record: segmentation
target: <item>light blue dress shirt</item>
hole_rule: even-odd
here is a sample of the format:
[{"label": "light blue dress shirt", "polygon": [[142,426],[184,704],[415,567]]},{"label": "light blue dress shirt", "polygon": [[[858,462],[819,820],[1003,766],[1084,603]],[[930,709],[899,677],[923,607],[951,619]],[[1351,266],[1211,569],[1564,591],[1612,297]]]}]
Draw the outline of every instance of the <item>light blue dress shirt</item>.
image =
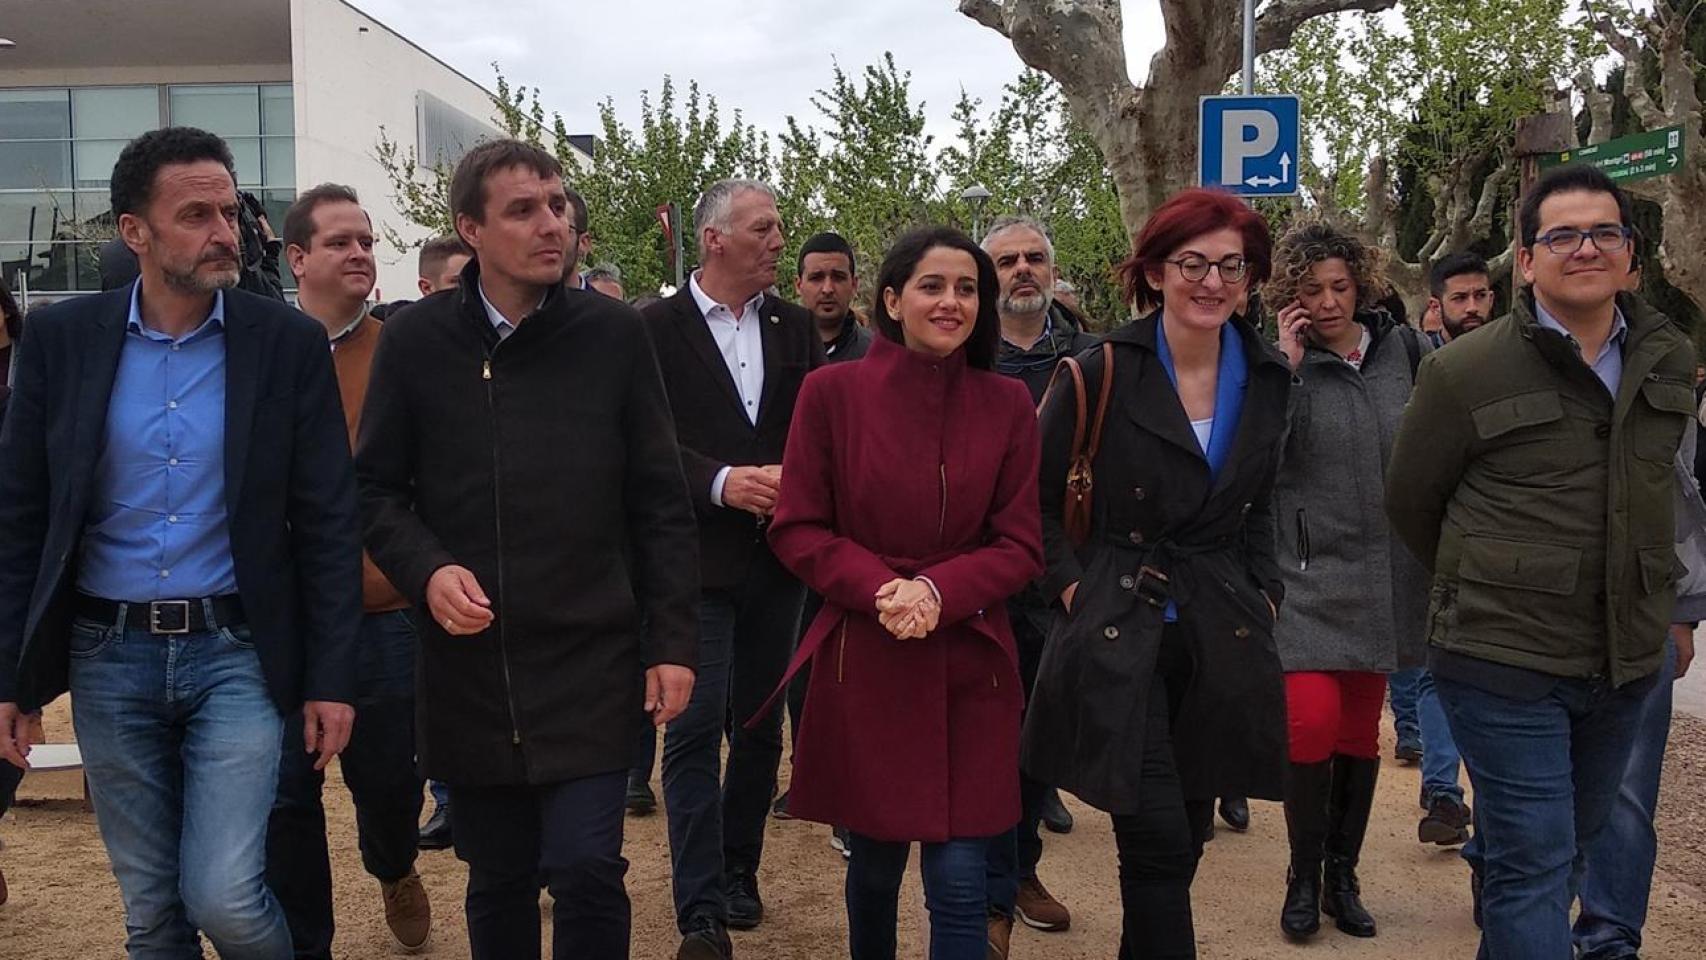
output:
[{"label": "light blue dress shirt", "polygon": [[[1620,309],[1614,307],[1613,327],[1595,359],[1582,358],[1606,387],[1612,397],[1616,397],[1620,386],[1623,366],[1623,348],[1628,332],[1626,320]],[[1538,325],[1559,333],[1580,353],[1580,344],[1567,328],[1548,312],[1536,297],[1535,304],[1535,314]]]},{"label": "light blue dress shirt", "polygon": [[208,318],[194,331],[177,340],[143,326],[140,309],[140,283],[132,285],[129,319],[110,396],[103,447],[96,464],[94,487],[85,524],[77,587],[84,594],[110,600],[133,601],[209,597],[237,592],[227,514],[225,472],[226,351],[223,292],[217,292]]}]

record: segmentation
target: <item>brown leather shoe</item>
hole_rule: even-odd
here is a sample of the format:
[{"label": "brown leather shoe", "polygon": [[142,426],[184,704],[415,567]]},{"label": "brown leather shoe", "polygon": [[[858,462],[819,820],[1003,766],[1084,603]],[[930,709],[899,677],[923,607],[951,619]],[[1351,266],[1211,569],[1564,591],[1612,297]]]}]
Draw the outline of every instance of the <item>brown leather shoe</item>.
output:
[{"label": "brown leather shoe", "polygon": [[1066,931],[1070,926],[1070,911],[1052,896],[1036,877],[1021,881],[1015,902],[1015,911],[1018,919],[1034,929],[1050,932]]},{"label": "brown leather shoe", "polygon": [[406,953],[415,953],[424,948],[430,939],[431,925],[431,910],[430,903],[418,873],[411,873],[395,883],[381,883],[386,922],[397,946]]},{"label": "brown leather shoe", "polygon": [[1010,943],[1014,919],[992,909],[988,915],[986,960],[1008,960]]}]

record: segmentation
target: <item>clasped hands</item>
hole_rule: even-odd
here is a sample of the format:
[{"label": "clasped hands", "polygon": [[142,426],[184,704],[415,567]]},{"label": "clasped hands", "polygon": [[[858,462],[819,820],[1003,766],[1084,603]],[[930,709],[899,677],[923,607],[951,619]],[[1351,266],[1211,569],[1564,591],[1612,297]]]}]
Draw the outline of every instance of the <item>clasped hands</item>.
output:
[{"label": "clasped hands", "polygon": [[941,605],[933,588],[924,580],[896,579],[883,585],[874,596],[880,624],[898,639],[921,639],[937,628],[941,614]]}]

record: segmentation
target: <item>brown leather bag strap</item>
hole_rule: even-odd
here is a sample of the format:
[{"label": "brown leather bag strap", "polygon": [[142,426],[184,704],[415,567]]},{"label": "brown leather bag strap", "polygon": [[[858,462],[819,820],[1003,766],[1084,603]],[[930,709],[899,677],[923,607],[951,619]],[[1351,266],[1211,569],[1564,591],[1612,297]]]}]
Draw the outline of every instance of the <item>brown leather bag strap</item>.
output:
[{"label": "brown leather bag strap", "polygon": [[[1104,365],[1095,414],[1092,424],[1088,447],[1085,451],[1086,458],[1093,462],[1098,452],[1109,405],[1114,368],[1114,352],[1112,343],[1104,342],[1102,346],[1102,354]],[[1080,410],[1084,399],[1082,380],[1080,376]]]},{"label": "brown leather bag strap", "polygon": [[1038,406],[1039,415],[1048,402],[1060,379],[1061,372],[1066,371],[1072,379],[1075,396],[1075,422],[1070,459],[1075,459],[1083,453],[1085,439],[1087,416],[1086,406],[1087,394],[1082,368],[1075,358],[1068,357],[1061,359],[1051,377]]}]

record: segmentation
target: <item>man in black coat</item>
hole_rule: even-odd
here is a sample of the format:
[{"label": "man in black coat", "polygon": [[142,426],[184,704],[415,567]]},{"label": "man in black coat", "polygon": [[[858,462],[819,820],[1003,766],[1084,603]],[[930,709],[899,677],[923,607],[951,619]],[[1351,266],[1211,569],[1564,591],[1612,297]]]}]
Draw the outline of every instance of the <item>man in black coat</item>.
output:
[{"label": "man in black coat", "polygon": [[[751,928],[762,918],[756,875],[781,752],[781,715],[774,712],[752,731],[744,726],[782,679],[796,632],[805,589],[774,559],[764,533],[782,484],[780,465],[798,391],[807,372],[825,362],[822,345],[809,313],[768,294],[783,246],[781,223],[771,188],[755,181],[722,181],[707,189],[693,212],[703,264],[683,290],[643,311],[669,390],[681,455],[699,521],[703,590],[699,604],[701,665],[692,705],[666,732],[663,772],[671,841],[681,958],[725,958],[732,954],[724,927]],[[719,753],[725,727],[731,731],[727,772],[719,794]]]},{"label": "man in black coat", "polygon": [[90,793],[124,899],[130,956],[187,956],[201,952],[197,926],[225,956],[289,957],[292,943],[281,909],[261,881],[267,815],[273,801],[281,748],[317,752],[320,769],[347,743],[354,714],[356,632],[361,614],[360,540],[355,485],[332,363],[320,325],[284,304],[238,291],[237,197],[230,149],[215,136],[188,127],[147,132],[126,146],[114,166],[110,199],[120,235],[139,260],[139,279],[126,288],[65,301],[32,313],[0,442],[0,731],[0,759],[25,766],[22,716],[70,689]]},{"label": "man in black coat", "polygon": [[558,160],[533,145],[504,139],[479,145],[461,160],[451,180],[451,204],[458,233],[475,253],[457,289],[438,292],[392,316],[381,336],[358,432],[356,457],[370,553],[383,573],[423,611],[418,684],[418,752],[425,776],[449,784],[457,854],[468,863],[467,921],[474,960],[539,956],[538,891],[542,872],[554,898],[554,955],[563,960],[614,960],[628,957],[630,916],[621,851],[626,770],[644,723],[670,722],[689,701],[699,651],[694,619],[699,574],[692,513],[662,378],[634,311],[613,299],[563,289],[570,210]]},{"label": "man in black coat", "polygon": [[[1002,332],[996,369],[1025,383],[1034,403],[1040,401],[1059,362],[1099,343],[1097,336],[1081,331],[1076,317],[1055,301],[1055,253],[1044,225],[1028,217],[1008,216],[996,219],[980,244],[995,263],[1000,284],[998,307]],[[1042,931],[1064,931],[1070,927],[1070,911],[1048,891],[1036,874],[1043,850],[1038,826],[1045,823],[1054,833],[1070,832],[1074,821],[1051,786],[1021,775],[1022,816],[1015,830],[991,841],[989,877],[990,941],[1004,956],[1015,920]],[[1051,605],[1033,585],[1008,602],[1008,611],[1018,651],[1021,674],[1029,698],[1053,616]]]}]

